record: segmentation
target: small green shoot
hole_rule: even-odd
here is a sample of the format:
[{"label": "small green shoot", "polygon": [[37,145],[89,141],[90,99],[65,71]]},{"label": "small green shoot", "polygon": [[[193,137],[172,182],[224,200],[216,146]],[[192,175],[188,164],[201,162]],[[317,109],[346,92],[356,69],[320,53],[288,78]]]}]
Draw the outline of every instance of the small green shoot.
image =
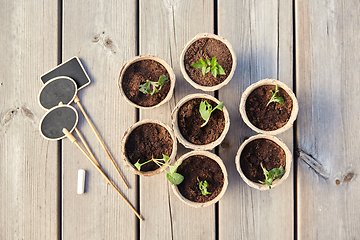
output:
[{"label": "small green shoot", "polygon": [[205,61],[201,58],[200,57],[200,61],[193,64],[190,66],[200,69],[202,69],[202,72],[203,76],[211,70],[212,75],[216,78],[218,74],[221,75],[225,75],[225,73],[223,69],[219,63],[217,63],[216,57],[212,57],[214,58],[210,61],[211,60],[207,59]]},{"label": "small green shoot", "polygon": [[202,124],[201,127],[204,127],[208,122],[210,118],[211,114],[215,109],[220,109],[218,110],[222,111],[224,103],[222,102],[221,102],[214,108],[212,108],[211,104],[210,104],[205,100],[206,101],[201,101],[199,108],[199,111],[202,117],[205,121],[206,122]]},{"label": "small green shoot", "polygon": [[211,194],[211,193],[207,191],[208,183],[205,179],[205,181],[200,181],[198,177],[197,179],[199,182],[199,188],[201,191],[202,195],[207,195]]},{"label": "small green shoot", "polygon": [[[140,85],[139,87],[139,91],[145,94],[149,94],[152,95],[160,91],[165,83],[169,81],[168,77],[165,75],[161,75],[163,76],[160,76],[158,81],[156,82],[154,82],[149,80],[148,79],[146,83]],[[152,91],[151,89],[152,87]]]},{"label": "small green shoot", "polygon": [[270,91],[272,94],[271,98],[267,104],[266,106],[267,106],[272,102],[277,102],[281,104],[284,104],[284,100],[283,97],[277,96],[275,95],[279,92],[278,87],[278,85],[276,85],[274,93],[271,89]]},{"label": "small green shoot", "polygon": [[281,166],[278,168],[273,168],[272,170],[268,171],[266,169],[261,162],[261,166],[263,170],[263,172],[265,176],[265,181],[263,182],[259,180],[259,182],[263,184],[267,184],[269,187],[270,190],[271,188],[272,183],[276,178],[281,179],[285,172],[283,167]]},{"label": "small green shoot", "polygon": [[[167,162],[169,158],[169,156],[163,154],[162,153],[163,157],[162,159],[154,159],[154,157],[151,159],[143,163],[139,163],[140,159],[134,164],[138,171],[141,171],[141,166],[142,166],[152,161],[154,162],[161,168],[167,172],[167,179],[172,183],[176,185],[179,185],[184,179],[184,177],[180,174],[175,172],[177,168],[177,167],[181,165],[181,161],[178,165],[174,166],[169,165]],[[169,172],[164,168],[162,167],[164,166],[168,166],[169,168]]]}]

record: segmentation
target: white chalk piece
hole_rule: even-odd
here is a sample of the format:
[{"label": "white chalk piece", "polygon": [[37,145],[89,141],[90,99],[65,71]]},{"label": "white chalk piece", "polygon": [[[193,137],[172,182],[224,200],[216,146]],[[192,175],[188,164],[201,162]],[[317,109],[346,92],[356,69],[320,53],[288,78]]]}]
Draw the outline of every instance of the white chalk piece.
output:
[{"label": "white chalk piece", "polygon": [[85,179],[86,171],[83,169],[79,169],[78,171],[78,175],[77,190],[77,194],[83,194],[85,189]]}]

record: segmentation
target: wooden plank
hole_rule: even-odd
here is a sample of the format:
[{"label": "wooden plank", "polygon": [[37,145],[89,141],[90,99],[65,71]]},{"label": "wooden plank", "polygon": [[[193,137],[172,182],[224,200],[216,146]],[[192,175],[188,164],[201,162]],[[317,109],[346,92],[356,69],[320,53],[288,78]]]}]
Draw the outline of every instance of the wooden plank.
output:
[{"label": "wooden plank", "polygon": [[2,43],[0,65],[0,155],[0,239],[57,239],[59,235],[59,223],[58,219],[59,213],[59,180],[58,147],[57,142],[50,142],[42,138],[38,130],[40,120],[45,111],[37,104],[37,96],[42,85],[40,75],[46,70],[57,63],[57,41],[58,7],[56,1],[17,2],[9,1],[2,1],[0,5],[0,14],[1,18],[0,25],[2,32],[0,39]]},{"label": "wooden plank", "polygon": [[[165,60],[173,69],[176,76],[176,84],[173,98],[166,104],[156,109],[140,111],[140,119],[157,119],[171,126],[171,111],[179,100],[186,95],[191,93],[200,92],[196,90],[181,76],[179,59],[182,47],[192,38],[198,33],[205,32],[213,33],[213,1],[193,1],[189,0],[181,1],[169,0],[165,1],[158,0],[154,1],[140,1],[140,54],[153,54]],[[140,239],[146,239],[215,239],[215,207],[211,206],[203,209],[195,209],[184,204],[174,195],[164,173],[153,177],[148,178],[140,177],[140,206],[146,220],[140,224]],[[177,157],[179,157],[187,151],[179,143]]]},{"label": "wooden plank", "polygon": [[[98,1],[94,2],[82,1],[64,1],[63,34],[63,61],[75,55],[81,59],[92,81],[90,85],[79,92],[79,97],[86,111],[131,187],[128,191],[127,189],[87,123],[79,111],[80,120],[78,127],[89,143],[90,147],[108,176],[112,179],[129,201],[136,207],[137,191],[136,177],[125,167],[120,155],[121,139],[126,129],[135,122],[135,109],[129,105],[121,98],[118,86],[118,79],[121,67],[127,60],[135,55],[136,49],[136,1]],[[103,178],[78,149],[67,140],[63,140],[63,239],[135,239],[137,235],[136,216],[116,192]],[[79,168],[83,168],[87,171],[85,195],[76,195],[77,172]]]},{"label": "wooden plank", "polygon": [[[230,130],[219,150],[220,157],[225,161],[229,175],[229,187],[219,205],[219,239],[267,239],[270,235],[272,239],[292,239],[294,234],[293,174],[292,169],[288,179],[279,187],[270,191],[262,192],[250,188],[241,178],[235,167],[235,156],[240,145],[246,137],[256,134],[242,121],[239,111],[240,98],[243,91],[251,84],[265,78],[274,78],[286,83],[291,89],[293,80],[292,59],[292,6],[291,1],[225,1],[219,0],[218,15],[218,29],[219,35],[225,37],[232,45],[237,55],[237,68],[234,76],[230,83],[219,91],[219,99],[223,101],[230,114]],[[278,136],[285,141],[291,151],[293,147],[293,131],[291,129]]]},{"label": "wooden plank", "polygon": [[297,93],[300,108],[298,120],[298,148],[312,156],[306,155],[303,151],[301,157],[310,164],[315,164],[316,168],[311,168],[307,163],[299,158],[298,163],[298,192],[297,196],[298,206],[298,239],[330,239],[335,237],[339,239],[357,239],[360,232],[357,220],[360,213],[360,208],[357,203],[360,196],[360,187],[357,183],[360,166],[358,159],[360,152],[358,145],[358,130],[360,126],[359,119],[358,103],[360,99],[358,81],[359,77],[358,64],[360,60],[358,52],[359,40],[359,28],[360,18],[358,14],[360,7],[359,2],[348,3],[347,1],[308,1],[296,2],[296,75]]}]

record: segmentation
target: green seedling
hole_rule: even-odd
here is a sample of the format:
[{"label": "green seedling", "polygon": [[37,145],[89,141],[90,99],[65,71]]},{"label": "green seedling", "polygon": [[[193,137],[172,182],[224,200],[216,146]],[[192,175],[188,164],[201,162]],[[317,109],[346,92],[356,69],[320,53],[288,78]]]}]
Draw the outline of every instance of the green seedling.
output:
[{"label": "green seedling", "polygon": [[198,177],[197,179],[199,182],[199,188],[201,191],[202,195],[207,195],[211,194],[211,193],[207,191],[208,183],[205,179],[205,181],[199,181],[199,179]]},{"label": "green seedling", "polygon": [[277,102],[281,104],[284,104],[284,100],[283,97],[277,96],[275,95],[279,92],[278,87],[278,85],[276,85],[274,93],[271,89],[270,91],[272,94],[271,98],[267,104],[267,106],[272,102]]},{"label": "green seedling", "polygon": [[269,187],[270,190],[271,188],[272,183],[276,178],[281,179],[285,172],[283,167],[281,166],[278,168],[274,168],[269,171],[268,172],[261,162],[261,166],[263,170],[263,172],[265,176],[265,181],[263,182],[259,180],[259,182],[263,184],[267,184]]},{"label": "green seedling", "polygon": [[193,64],[191,64],[191,66],[199,69],[202,69],[202,74],[204,75],[210,71],[211,70],[212,75],[216,78],[218,74],[221,75],[225,75],[225,73],[223,69],[219,63],[217,63],[216,57],[212,57],[214,58],[210,61],[211,60],[207,59],[205,61],[201,58],[200,57],[200,61]]},{"label": "green seedling", "polygon": [[210,118],[211,114],[214,110],[219,109],[221,111],[222,111],[224,103],[222,102],[221,102],[214,108],[212,108],[211,104],[210,104],[205,100],[206,101],[201,101],[199,108],[199,111],[202,117],[205,121],[206,122],[202,124],[201,127],[204,127],[208,122]]},{"label": "green seedling", "polygon": [[160,76],[158,81],[156,82],[154,82],[149,80],[148,79],[146,83],[140,85],[139,87],[139,91],[145,94],[149,94],[152,95],[160,91],[165,83],[169,81],[168,77],[165,75],[161,75],[163,76]]},{"label": "green seedling", "polygon": [[[152,155],[152,159],[149,160],[143,163],[139,163],[140,159],[134,164],[138,171],[141,171],[141,166],[142,166],[152,161],[154,162],[161,168],[167,172],[167,179],[172,183],[176,185],[179,185],[184,179],[184,177],[180,174],[175,172],[178,167],[179,166],[180,166],[182,162],[181,161],[178,165],[174,166],[169,165],[168,162],[169,156],[162,154],[163,156],[163,158],[159,159],[155,159]],[[169,173],[164,167],[168,166],[169,168]]]}]

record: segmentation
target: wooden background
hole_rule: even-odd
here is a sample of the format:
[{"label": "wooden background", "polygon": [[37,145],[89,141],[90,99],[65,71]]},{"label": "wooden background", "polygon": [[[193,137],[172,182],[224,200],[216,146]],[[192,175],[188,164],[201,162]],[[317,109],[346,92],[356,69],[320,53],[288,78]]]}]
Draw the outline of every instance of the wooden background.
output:
[{"label": "wooden background", "polygon": [[[15,1],[5,0],[0,2],[1,52],[0,66],[0,239],[150,239],[207,239],[359,239],[360,191],[358,179],[360,149],[357,145],[360,115],[359,106],[359,86],[360,1],[322,0],[210,0],[136,0],[76,1],[63,0]],[[182,203],[173,193],[163,174],[149,178],[135,176],[124,164],[120,157],[120,142],[125,130],[137,121],[148,118],[157,119],[170,125],[170,113],[180,99],[188,94],[198,92],[181,75],[179,61],[181,49],[189,39],[202,32],[216,33],[225,38],[232,44],[237,56],[237,67],[233,78],[228,85],[213,94],[225,103],[231,118],[230,129],[222,145],[214,150],[225,162],[229,176],[229,186],[220,203],[201,209],[194,209]],[[242,121],[238,108],[242,92],[251,84],[263,78],[275,78],[285,83],[294,90],[299,102],[300,111],[294,127],[279,136],[293,152],[294,160],[289,178],[279,188],[263,192],[253,190],[244,183],[236,170],[234,161],[237,150],[245,138],[255,134]],[[79,92],[78,96],[131,187],[127,190],[81,113],[78,126],[104,170],[146,220],[141,223],[124,202],[73,144],[66,139],[58,142],[50,142],[41,137],[37,126],[45,112],[37,103],[37,96],[42,85],[40,75],[73,56],[80,58],[92,81],[90,85]],[[126,103],[121,97],[117,85],[120,69],[127,60],[139,54],[152,54],[162,58],[172,66],[177,79],[174,95],[170,102],[154,110],[137,110]],[[76,195],[77,172],[80,167],[87,170],[86,194]],[[179,144],[178,157],[188,151]]]}]

